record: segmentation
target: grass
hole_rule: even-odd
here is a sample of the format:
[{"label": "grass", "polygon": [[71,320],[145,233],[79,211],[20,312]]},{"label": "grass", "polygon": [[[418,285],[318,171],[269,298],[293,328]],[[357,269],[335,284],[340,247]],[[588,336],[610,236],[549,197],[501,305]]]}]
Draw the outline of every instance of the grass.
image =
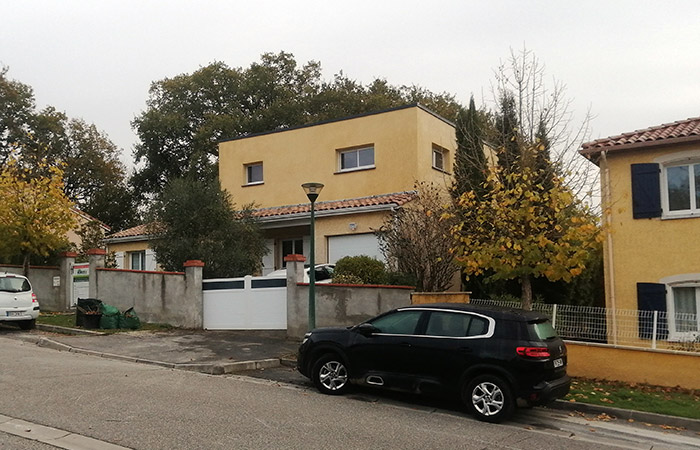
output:
[{"label": "grass", "polygon": [[[49,313],[41,312],[37,320],[37,323],[64,327],[82,329],[82,327],[76,326],[76,317],[75,313]],[[144,323],[142,322],[139,330],[152,331],[166,331],[175,328],[171,325],[167,324],[158,324]],[[112,329],[110,330],[95,330],[98,331],[108,333],[115,333],[133,331],[126,329]]]},{"label": "grass", "polygon": [[695,419],[700,419],[700,391],[686,389],[678,387],[672,388],[639,384],[632,384],[617,382],[577,378],[572,381],[570,392],[564,400],[583,403],[607,406],[624,409],[648,412]]}]

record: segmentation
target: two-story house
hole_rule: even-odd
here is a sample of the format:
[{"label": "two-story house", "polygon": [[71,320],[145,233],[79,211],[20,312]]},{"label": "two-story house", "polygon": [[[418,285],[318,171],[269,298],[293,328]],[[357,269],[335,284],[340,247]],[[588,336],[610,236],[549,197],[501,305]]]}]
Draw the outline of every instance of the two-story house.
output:
[{"label": "two-story house", "polygon": [[253,203],[264,230],[269,251],[263,262],[263,274],[282,268],[287,254],[309,254],[310,230],[310,204],[301,185],[307,182],[318,182],[324,185],[315,205],[315,254],[317,263],[333,263],[343,256],[367,255],[383,259],[374,233],[383,223],[392,209],[402,206],[411,199],[416,181],[427,181],[446,187],[452,184],[451,173],[456,145],[455,125],[418,104],[305,126],[238,137],[219,143],[219,175],[222,187],[228,191],[238,207]]},{"label": "two-story house", "polygon": [[[672,340],[695,336],[700,328],[698,313],[700,309],[700,118],[694,118],[589,142],[583,145],[579,153],[600,166],[603,214],[605,228],[604,255],[606,300],[608,308],[666,312],[668,319],[658,326]],[[640,337],[649,337],[649,330],[642,330],[646,325],[640,320]]]}]

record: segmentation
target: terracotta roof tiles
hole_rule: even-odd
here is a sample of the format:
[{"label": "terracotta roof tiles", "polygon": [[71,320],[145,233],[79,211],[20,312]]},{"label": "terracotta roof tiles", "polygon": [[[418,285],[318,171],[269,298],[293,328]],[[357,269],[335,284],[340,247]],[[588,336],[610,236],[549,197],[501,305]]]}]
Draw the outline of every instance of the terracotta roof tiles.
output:
[{"label": "terracotta roof tiles", "polygon": [[[385,206],[394,204],[400,206],[413,199],[416,192],[407,192],[395,193],[343,200],[323,201],[315,203],[315,212],[348,209],[376,206]],[[253,212],[254,216],[260,218],[298,214],[310,213],[310,203],[291,205],[258,209]]]},{"label": "terracotta roof tiles", "polygon": [[147,229],[148,224],[142,224],[134,227],[117,232],[106,237],[107,239],[118,238],[146,236],[148,236]]},{"label": "terracotta roof tiles", "polygon": [[687,142],[700,142],[700,117],[696,117],[631,132],[600,139],[585,143],[581,146],[580,153],[586,155],[593,154],[597,154],[605,150],[618,150],[642,147],[656,146]]}]

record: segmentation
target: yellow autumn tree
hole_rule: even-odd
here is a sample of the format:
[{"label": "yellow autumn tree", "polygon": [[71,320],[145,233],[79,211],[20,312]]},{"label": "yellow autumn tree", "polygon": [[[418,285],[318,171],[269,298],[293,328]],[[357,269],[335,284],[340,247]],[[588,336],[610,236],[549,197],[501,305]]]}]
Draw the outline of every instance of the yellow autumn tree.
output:
[{"label": "yellow autumn tree", "polygon": [[6,256],[22,255],[25,274],[27,274],[31,255],[48,256],[51,251],[64,247],[67,243],[66,233],[75,227],[76,221],[71,209],[73,205],[64,193],[63,172],[61,168],[48,165],[44,162],[40,163],[42,176],[33,175],[29,169],[23,167],[20,161],[11,157],[5,164],[0,173],[0,237],[0,253]]},{"label": "yellow autumn tree", "polygon": [[600,238],[600,234],[596,216],[584,205],[580,204],[558,176],[545,176],[544,169],[535,167],[523,167],[516,171],[506,171],[499,167],[491,169],[484,186],[484,192],[477,195],[474,190],[463,193],[457,200],[459,223],[452,228],[452,234],[457,243],[451,252],[467,276],[489,274],[491,279],[516,279],[520,281],[523,309],[532,309],[532,278],[545,277],[551,281],[563,280],[567,282],[584,271],[590,253],[596,249]]}]

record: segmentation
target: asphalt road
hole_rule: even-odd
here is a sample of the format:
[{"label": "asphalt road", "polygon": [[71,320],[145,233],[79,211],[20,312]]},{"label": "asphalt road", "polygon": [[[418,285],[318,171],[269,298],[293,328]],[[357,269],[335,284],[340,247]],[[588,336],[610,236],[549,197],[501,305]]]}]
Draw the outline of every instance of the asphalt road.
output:
[{"label": "asphalt road", "polygon": [[[357,449],[372,448],[422,449],[426,448],[507,449],[674,448],[700,448],[700,435],[644,428],[637,424],[597,421],[560,412],[535,409],[507,424],[495,425],[478,422],[457,409],[442,408],[438,405],[407,402],[402,398],[376,397],[362,393],[343,397],[323,396],[307,386],[280,381],[263,378],[244,376],[214,376],[52,350],[0,335],[0,384],[3,388],[0,398],[0,414],[134,449],[213,448],[274,448],[307,449],[337,447]],[[0,433],[0,442],[7,443],[20,438]],[[24,440],[29,445],[8,448],[46,448]]]}]

